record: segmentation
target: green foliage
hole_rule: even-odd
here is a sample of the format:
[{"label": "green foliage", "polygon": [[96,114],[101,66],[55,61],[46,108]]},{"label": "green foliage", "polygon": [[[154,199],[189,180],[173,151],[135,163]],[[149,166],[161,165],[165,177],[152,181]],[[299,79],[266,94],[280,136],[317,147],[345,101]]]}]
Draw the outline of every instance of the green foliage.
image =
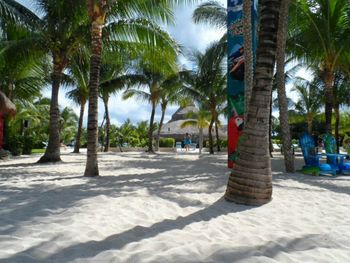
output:
[{"label": "green foliage", "polygon": [[168,147],[166,148],[174,147],[175,143],[175,139],[173,138],[161,138],[159,142],[159,146],[162,147]]},{"label": "green foliage", "polygon": [[226,148],[228,144],[228,140],[226,139],[221,139],[220,142],[220,146]]},{"label": "green foliage", "polygon": [[17,156],[21,155],[23,151],[23,137],[19,135],[10,135],[7,146],[7,149],[13,154],[11,155]]},{"label": "green foliage", "polygon": [[33,136],[32,136],[25,134],[23,137],[23,149],[22,154],[26,154],[28,155],[32,153],[32,151],[34,144],[34,140]]}]

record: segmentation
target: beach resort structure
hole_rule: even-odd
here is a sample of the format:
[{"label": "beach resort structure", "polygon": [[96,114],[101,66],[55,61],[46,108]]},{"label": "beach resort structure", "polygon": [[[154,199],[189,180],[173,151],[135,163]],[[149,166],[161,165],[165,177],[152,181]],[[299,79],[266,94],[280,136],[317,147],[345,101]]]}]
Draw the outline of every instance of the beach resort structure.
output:
[{"label": "beach resort structure", "polygon": [[[179,109],[173,114],[171,118],[167,123],[163,125],[160,135],[163,138],[173,138],[177,141],[182,141],[186,133],[191,134],[193,140],[195,141],[198,139],[199,129],[195,126],[191,126],[181,127],[183,123],[192,119],[188,117],[190,113],[198,113],[198,108],[192,104],[184,107],[179,107]],[[219,135],[221,139],[227,138],[227,125],[223,125],[219,127]],[[208,138],[208,129],[206,126],[203,131],[204,140]],[[215,137],[215,129],[213,126],[212,132]]]}]

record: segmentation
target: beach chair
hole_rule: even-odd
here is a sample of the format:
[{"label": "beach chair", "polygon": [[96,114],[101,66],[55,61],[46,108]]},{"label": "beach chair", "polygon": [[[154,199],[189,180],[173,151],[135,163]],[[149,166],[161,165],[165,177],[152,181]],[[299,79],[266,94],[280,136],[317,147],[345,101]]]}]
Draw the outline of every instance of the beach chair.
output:
[{"label": "beach chair", "polygon": [[175,150],[176,152],[181,151],[183,150],[182,145],[182,143],[180,142],[176,142],[175,146]]},{"label": "beach chair", "polygon": [[[337,172],[338,167],[335,167],[328,163],[325,163],[321,164],[320,161],[320,156],[316,152],[315,146],[315,142],[313,138],[310,134],[306,133],[304,133],[300,136],[299,141],[299,143],[302,151],[305,163],[303,167],[302,172],[305,172],[311,170],[318,175],[324,175],[328,174],[332,175],[336,175],[336,170]],[[313,169],[316,168],[318,169]]]},{"label": "beach chair", "polygon": [[[333,167],[337,167],[337,170],[342,174],[350,174],[350,163],[348,162],[344,162],[345,156],[342,156],[339,161],[337,156],[327,156],[327,162],[330,163]],[[335,138],[331,134],[327,134],[323,136],[324,145],[326,154],[337,154],[337,150],[336,152],[337,147]]]}]

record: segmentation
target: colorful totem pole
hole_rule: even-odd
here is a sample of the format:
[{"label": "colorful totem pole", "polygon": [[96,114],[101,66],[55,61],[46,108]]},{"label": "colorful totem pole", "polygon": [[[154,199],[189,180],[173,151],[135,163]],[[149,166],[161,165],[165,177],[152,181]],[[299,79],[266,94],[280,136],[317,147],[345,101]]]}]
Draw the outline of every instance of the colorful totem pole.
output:
[{"label": "colorful totem pole", "polygon": [[[228,0],[227,11],[228,9],[228,90],[228,159],[228,167],[232,168],[235,161],[238,155],[237,149],[240,142],[240,137],[243,131],[244,119],[244,92],[245,88],[244,81],[244,49],[243,26],[243,0]],[[251,0],[252,6],[252,29],[253,51],[255,54],[256,44],[257,4],[257,0]]]}]

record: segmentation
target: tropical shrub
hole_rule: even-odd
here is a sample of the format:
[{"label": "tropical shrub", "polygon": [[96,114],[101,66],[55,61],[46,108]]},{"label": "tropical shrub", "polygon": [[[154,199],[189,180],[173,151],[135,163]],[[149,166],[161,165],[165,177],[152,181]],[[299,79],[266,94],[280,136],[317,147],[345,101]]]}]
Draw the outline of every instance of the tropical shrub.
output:
[{"label": "tropical shrub", "polygon": [[161,138],[159,142],[160,147],[165,147],[169,148],[170,147],[174,147],[175,143],[175,139],[173,138]]}]

